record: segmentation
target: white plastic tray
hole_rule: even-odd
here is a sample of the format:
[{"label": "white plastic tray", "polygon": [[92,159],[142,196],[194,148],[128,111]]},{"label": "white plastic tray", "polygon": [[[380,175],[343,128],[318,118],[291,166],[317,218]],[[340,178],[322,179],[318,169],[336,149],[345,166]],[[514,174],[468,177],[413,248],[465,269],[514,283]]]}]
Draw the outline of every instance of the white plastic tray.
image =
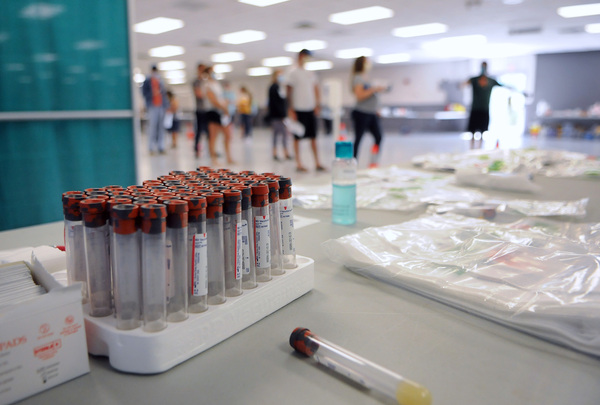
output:
[{"label": "white plastic tray", "polygon": [[283,276],[274,276],[272,280],[266,283],[259,283],[258,287],[252,290],[245,290],[241,296],[227,299],[224,304],[210,307],[206,312],[199,314],[190,314],[189,319],[182,322],[169,323],[165,330],[154,333],[143,332],[141,328],[125,331],[116,329],[116,319],[112,316],[94,318],[89,316],[89,306],[85,305],[84,310],[88,352],[94,355],[108,356],[111,366],[123,372],[143,374],[161,373],[208,349],[260,320],[310,291],[314,285],[314,261],[307,257],[297,256],[298,267],[294,269],[287,269]]}]

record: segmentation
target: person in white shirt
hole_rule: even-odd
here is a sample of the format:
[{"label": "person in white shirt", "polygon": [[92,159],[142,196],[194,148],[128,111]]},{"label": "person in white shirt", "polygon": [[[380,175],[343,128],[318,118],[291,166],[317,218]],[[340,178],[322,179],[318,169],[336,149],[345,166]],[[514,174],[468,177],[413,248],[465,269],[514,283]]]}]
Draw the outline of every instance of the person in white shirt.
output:
[{"label": "person in white shirt", "polygon": [[231,156],[230,146],[231,138],[231,130],[228,103],[224,96],[222,87],[215,77],[212,67],[206,68],[207,78],[204,91],[209,103],[207,114],[209,137],[209,149],[211,160],[211,165],[215,167],[218,165],[216,149],[216,138],[220,130],[224,135],[224,142],[226,158],[228,164],[235,164]]},{"label": "person in white shirt", "polygon": [[309,50],[304,49],[298,53],[298,64],[295,68],[291,70],[288,76],[287,90],[288,110],[288,116],[292,121],[296,121],[303,125],[305,130],[303,136],[294,135],[294,148],[297,167],[297,172],[306,172],[307,170],[301,163],[299,148],[299,139],[310,139],[317,171],[325,171],[324,167],[320,165],[318,157],[318,152],[316,140],[317,130],[317,117],[319,113],[320,99],[320,93],[317,78],[314,72],[306,70],[304,66],[306,62],[312,55]]}]

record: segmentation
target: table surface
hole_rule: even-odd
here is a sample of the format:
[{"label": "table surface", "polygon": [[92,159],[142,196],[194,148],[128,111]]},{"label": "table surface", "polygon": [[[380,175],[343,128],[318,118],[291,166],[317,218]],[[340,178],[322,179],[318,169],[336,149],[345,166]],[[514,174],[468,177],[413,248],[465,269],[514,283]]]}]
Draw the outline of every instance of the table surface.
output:
[{"label": "table surface", "polygon": [[[295,210],[299,215],[320,219],[319,223],[296,230],[297,252],[315,259],[315,289],[269,316],[212,348],[162,374],[146,376],[121,373],[112,369],[106,358],[90,356],[91,373],[24,400],[23,404],[81,403],[93,404],[184,404],[370,404],[393,403],[352,383],[294,353],[288,342],[291,331],[298,326],[306,327],[319,335],[429,388],[435,404],[600,404],[600,360],[536,338],[453,308],[411,292],[362,277],[328,260],[320,246],[321,242],[369,227],[398,223],[415,217],[423,212],[408,213],[359,210],[357,225],[348,227],[331,224],[329,210]],[[495,193],[489,195],[508,198],[571,199],[591,197],[586,222],[600,222],[600,181],[540,178],[536,180],[545,190],[539,195]],[[0,232],[0,249],[62,243],[62,222]]]}]

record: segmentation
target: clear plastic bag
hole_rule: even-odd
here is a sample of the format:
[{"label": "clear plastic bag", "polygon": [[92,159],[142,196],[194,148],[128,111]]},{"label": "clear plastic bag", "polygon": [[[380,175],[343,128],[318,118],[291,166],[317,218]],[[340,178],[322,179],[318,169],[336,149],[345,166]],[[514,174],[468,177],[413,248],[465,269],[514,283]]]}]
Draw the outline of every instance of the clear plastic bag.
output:
[{"label": "clear plastic bag", "polygon": [[331,259],[360,274],[417,292],[445,303],[542,338],[600,357],[600,224],[581,224],[557,222],[538,218],[529,218],[503,225],[449,213],[442,216],[438,215],[428,216],[396,225],[366,229],[358,233],[325,242],[323,246]]}]

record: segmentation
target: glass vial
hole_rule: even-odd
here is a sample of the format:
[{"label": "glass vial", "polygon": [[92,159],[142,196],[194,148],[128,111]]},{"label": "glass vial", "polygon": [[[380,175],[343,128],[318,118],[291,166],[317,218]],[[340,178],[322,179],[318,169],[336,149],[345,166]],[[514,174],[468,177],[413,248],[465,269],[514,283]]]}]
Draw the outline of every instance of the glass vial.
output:
[{"label": "glass vial", "polygon": [[336,141],[335,148],[336,157],[332,166],[332,182],[333,186],[332,197],[332,220],[334,224],[351,225],[356,222],[356,186],[357,162],[353,155],[353,149],[352,142],[346,141]]},{"label": "glass vial", "polygon": [[167,251],[167,321],[172,322],[179,322],[188,319],[188,212],[189,210],[187,201],[173,199],[165,201],[167,212],[166,227]]},{"label": "glass vial", "polygon": [[230,297],[242,295],[242,228],[241,205],[241,192],[238,190],[226,190],[223,192],[224,198],[223,214],[224,228],[224,246],[225,252],[224,256],[225,266],[225,295]]},{"label": "glass vial", "polygon": [[192,313],[200,313],[208,310],[208,283],[207,238],[206,211],[207,203],[205,197],[196,196],[184,197],[188,204],[189,209],[188,218],[188,279],[190,283],[188,290],[188,310]]},{"label": "glass vial", "polygon": [[225,294],[224,257],[223,215],[223,194],[215,192],[203,194],[207,201],[207,212],[208,276],[208,305],[214,305],[222,304],[226,301]]},{"label": "glass vial", "polygon": [[252,195],[251,197],[253,218],[252,231],[254,234],[254,242],[256,277],[258,282],[265,282],[272,279],[271,275],[270,230],[269,204],[268,199],[269,187],[265,184],[259,183],[251,186]]},{"label": "glass vial", "polygon": [[282,250],[283,267],[287,269],[292,269],[297,267],[294,226],[292,192],[292,183],[290,178],[284,177],[279,178],[279,201],[281,224]]}]

